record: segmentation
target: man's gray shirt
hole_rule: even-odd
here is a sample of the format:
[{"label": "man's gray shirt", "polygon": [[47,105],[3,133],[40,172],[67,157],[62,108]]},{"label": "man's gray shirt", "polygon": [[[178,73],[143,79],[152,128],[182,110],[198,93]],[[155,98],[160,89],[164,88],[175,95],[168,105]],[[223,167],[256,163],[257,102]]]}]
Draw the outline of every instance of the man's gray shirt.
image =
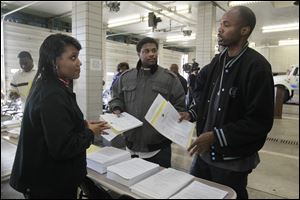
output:
[{"label": "man's gray shirt", "polygon": [[159,66],[153,75],[149,70],[141,68],[140,70],[134,69],[129,70],[123,73],[114,86],[112,92],[112,99],[109,103],[110,109],[113,110],[118,106],[123,111],[128,113],[134,116],[143,122],[143,126],[124,133],[126,142],[133,145],[128,147],[133,151],[144,152],[150,152],[149,146],[157,145],[167,140],[167,139],[154,129],[144,118],[148,110],[159,93],[174,106],[179,112],[185,111],[185,97],[184,90],[177,76],[168,70]]}]

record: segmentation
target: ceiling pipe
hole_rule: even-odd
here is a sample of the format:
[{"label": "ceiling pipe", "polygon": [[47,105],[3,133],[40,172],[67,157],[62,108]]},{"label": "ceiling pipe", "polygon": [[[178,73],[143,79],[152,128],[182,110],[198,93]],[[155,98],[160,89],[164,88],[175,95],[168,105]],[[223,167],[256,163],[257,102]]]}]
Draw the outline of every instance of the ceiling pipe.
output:
[{"label": "ceiling pipe", "polygon": [[34,1],[30,3],[20,7],[9,12],[2,15],[1,14],[1,18],[4,18],[9,15],[23,9],[33,5],[39,2],[40,1]]},{"label": "ceiling pipe", "polygon": [[221,6],[215,1],[211,1],[213,5],[219,8],[225,12],[227,12],[227,10]]},{"label": "ceiling pipe", "polygon": [[51,17],[49,17],[49,20],[51,20],[59,18],[67,17],[72,15],[72,11],[69,11],[64,13]]},{"label": "ceiling pipe", "polygon": [[169,16],[168,16],[164,14],[159,11],[144,5],[145,4],[142,4],[138,1],[128,1],[131,3],[143,8],[156,13],[166,17],[177,22],[187,26],[194,26],[195,24],[187,22],[183,22],[173,17]]},{"label": "ceiling pipe", "polygon": [[151,32],[151,30],[147,31],[139,32],[126,32],[116,33],[108,35],[106,35],[106,38],[112,36],[124,35],[135,34],[139,35],[140,34],[145,34]]},{"label": "ceiling pipe", "polygon": [[164,10],[170,12],[168,13],[173,13],[175,15],[187,21],[189,22],[187,23],[193,22],[190,24],[194,24],[194,25],[198,23],[194,20],[187,17],[183,15],[178,13],[175,11],[170,10],[169,8],[156,2],[157,1],[145,1],[148,3],[156,7]]},{"label": "ceiling pipe", "polygon": [[[5,56],[4,39],[4,23],[5,17],[18,11],[33,5],[39,2],[40,1],[35,1],[20,7],[2,15],[1,16],[1,89],[3,84],[3,88],[5,96],[5,103],[7,99],[7,97],[6,92],[7,94],[6,87],[6,83],[5,76],[6,72],[5,61]],[[2,82],[3,79],[3,83]]]}]

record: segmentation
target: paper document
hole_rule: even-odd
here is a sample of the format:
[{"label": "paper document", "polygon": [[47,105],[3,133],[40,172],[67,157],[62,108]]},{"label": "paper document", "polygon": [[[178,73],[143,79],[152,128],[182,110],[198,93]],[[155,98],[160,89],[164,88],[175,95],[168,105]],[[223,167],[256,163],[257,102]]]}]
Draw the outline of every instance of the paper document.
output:
[{"label": "paper document", "polygon": [[107,122],[112,127],[109,129],[103,131],[109,134],[107,135],[102,135],[102,137],[103,137],[109,141],[110,141],[119,134],[123,134],[122,133],[127,131],[138,127],[143,125],[143,122],[142,122],[133,116],[125,112],[122,112],[119,117],[115,114],[108,114],[100,115],[100,119],[101,119]]},{"label": "paper document", "polygon": [[106,139],[106,140],[110,142],[111,141],[117,136],[122,133],[116,133],[111,130],[113,129],[107,129],[103,131],[107,134],[102,134],[101,136]]},{"label": "paper document", "polygon": [[1,122],[1,131],[6,131],[13,128],[20,127],[21,125],[21,120],[6,120],[8,121]]},{"label": "paper document", "polygon": [[8,134],[8,136],[15,138],[18,138],[20,135],[21,127],[16,127],[18,128],[15,128],[7,130]]},{"label": "paper document", "polygon": [[191,175],[181,171],[176,170],[171,168],[167,168],[151,176],[144,180],[143,180],[132,186],[130,188],[132,192],[141,196],[142,197],[160,199],[166,199],[170,197],[176,193],[181,189],[193,181],[194,177],[194,176]]},{"label": "paper document", "polygon": [[179,123],[178,121],[180,117],[179,113],[173,106],[170,102],[166,101],[159,93],[158,95],[146,114],[145,118],[158,132],[166,137],[175,143],[187,149],[191,143],[193,133],[195,128],[195,124],[185,120]]},{"label": "paper document", "polygon": [[116,164],[108,167],[107,170],[107,178],[108,178],[127,186],[130,186],[138,182],[159,171],[159,165],[142,159],[140,158],[133,158],[133,159]]},{"label": "paper document", "polygon": [[101,147],[91,144],[90,146],[86,151],[87,154],[89,154],[100,150],[101,148]]},{"label": "paper document", "polygon": [[175,195],[170,198],[171,199],[222,199],[226,196],[228,192],[211,186],[204,184],[198,181],[193,181],[192,183]]},{"label": "paper document", "polygon": [[87,154],[87,167],[96,171],[102,174],[107,172],[106,171],[108,166],[127,160],[131,159],[131,157],[130,153],[125,150],[120,149],[112,147],[105,147],[98,150],[92,151],[93,152]]}]

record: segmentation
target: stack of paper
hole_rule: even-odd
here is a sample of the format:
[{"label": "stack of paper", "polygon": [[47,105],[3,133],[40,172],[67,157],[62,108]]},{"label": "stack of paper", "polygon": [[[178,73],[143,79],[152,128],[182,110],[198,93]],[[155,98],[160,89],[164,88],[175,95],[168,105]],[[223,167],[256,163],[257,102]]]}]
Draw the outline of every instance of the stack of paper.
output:
[{"label": "stack of paper", "polygon": [[21,121],[19,120],[6,120],[8,121],[1,122],[1,131],[6,131],[13,128],[20,127],[21,125]]},{"label": "stack of paper", "polygon": [[193,133],[195,128],[195,124],[185,120],[179,123],[178,121],[180,116],[177,110],[173,107],[171,103],[167,101],[159,94],[158,95],[148,111],[145,118],[158,132],[172,141],[177,144],[185,148],[189,147],[191,143]]},{"label": "stack of paper", "polygon": [[132,186],[130,188],[132,192],[143,197],[150,198],[161,199],[165,199],[170,197],[176,193],[187,185],[194,180],[194,176],[191,175],[171,168],[168,168],[163,170]]},{"label": "stack of paper", "polygon": [[86,151],[87,154],[89,154],[100,150],[102,148],[93,144],[90,145],[90,146]]},{"label": "stack of paper", "polygon": [[171,197],[170,199],[222,199],[226,196],[228,192],[211,186],[209,186],[198,181],[193,181],[192,183],[178,193]]},{"label": "stack of paper", "polygon": [[135,158],[130,160],[119,163],[115,165],[109,166],[107,169],[107,178],[108,178],[126,186],[130,186],[154,174],[159,171],[159,165],[139,158]]},{"label": "stack of paper", "polygon": [[109,141],[110,141],[119,134],[138,127],[143,125],[143,122],[142,122],[133,116],[125,112],[123,112],[118,116],[115,114],[108,114],[100,115],[100,119],[101,119],[107,122],[111,127],[111,128],[104,131],[107,133],[109,134],[107,135],[102,135],[102,137],[103,137]]},{"label": "stack of paper", "polygon": [[22,128],[19,127],[15,128],[7,130],[8,134],[8,136],[15,138],[18,138],[20,134],[21,129]]},{"label": "stack of paper", "polygon": [[113,165],[117,163],[131,159],[131,157],[130,153],[125,150],[118,149],[113,147],[105,147],[93,152],[87,154],[87,167],[96,171],[102,174],[105,173],[106,173],[107,169],[108,166]]}]

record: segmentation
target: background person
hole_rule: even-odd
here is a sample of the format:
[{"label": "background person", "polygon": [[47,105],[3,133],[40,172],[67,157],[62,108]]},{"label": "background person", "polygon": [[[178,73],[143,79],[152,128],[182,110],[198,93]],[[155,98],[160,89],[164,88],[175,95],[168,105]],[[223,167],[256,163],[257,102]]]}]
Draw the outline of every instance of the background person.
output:
[{"label": "background person", "polygon": [[13,75],[10,85],[9,99],[16,100],[17,98],[21,98],[22,103],[22,107],[24,110],[25,103],[35,75],[37,71],[33,69],[34,66],[32,57],[30,53],[26,51],[21,51],[18,55],[20,67],[21,69]]},{"label": "background person", "polygon": [[185,78],[179,74],[179,68],[177,64],[172,64],[170,67],[170,71],[171,71],[176,74],[180,81],[184,89],[185,93],[186,96],[187,92],[187,82]]},{"label": "background person", "polygon": [[111,92],[112,90],[113,85],[116,83],[116,82],[120,76],[123,72],[129,69],[129,64],[126,62],[122,62],[118,64],[117,69],[117,74],[114,75],[110,89]]},{"label": "background person", "polygon": [[183,88],[177,76],[168,70],[157,65],[158,49],[158,43],[153,39],[148,37],[139,41],[136,48],[139,58],[136,68],[125,71],[120,77],[115,85],[114,84],[112,95],[112,100],[109,102],[110,108],[115,114],[122,112],[126,112],[134,116],[143,122],[143,126],[124,133],[126,147],[133,157],[139,157],[167,168],[171,166],[171,141],[155,130],[145,119],[146,114],[158,94],[160,94],[174,106],[179,111],[185,111],[185,96]]}]

